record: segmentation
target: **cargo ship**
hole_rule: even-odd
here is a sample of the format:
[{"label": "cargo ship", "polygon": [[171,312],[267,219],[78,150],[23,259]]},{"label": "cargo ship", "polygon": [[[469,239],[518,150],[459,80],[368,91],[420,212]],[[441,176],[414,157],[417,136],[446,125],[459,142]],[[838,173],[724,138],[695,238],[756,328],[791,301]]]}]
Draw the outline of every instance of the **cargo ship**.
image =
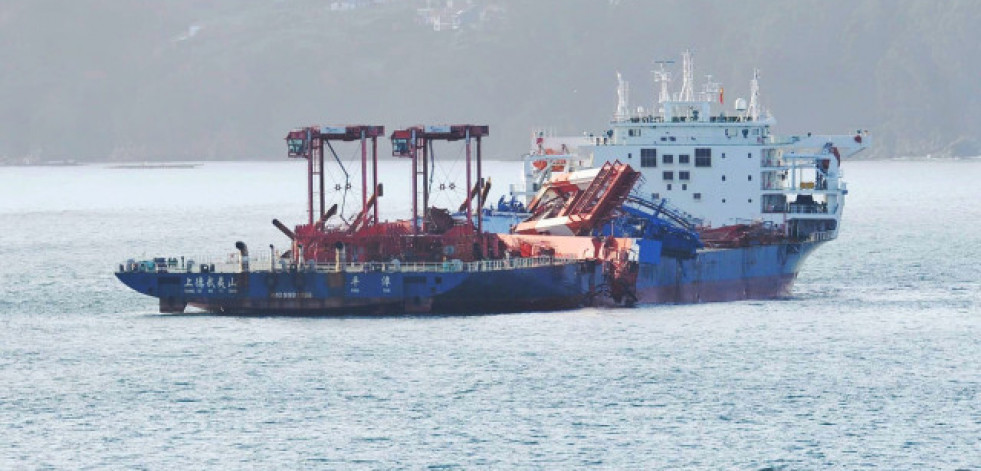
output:
[{"label": "cargo ship", "polygon": [[[307,221],[291,229],[277,219],[271,221],[289,240],[289,249],[279,254],[272,245],[268,258],[254,257],[246,243],[237,241],[238,255],[226,263],[199,263],[185,256],[130,260],[120,264],[116,276],[133,290],[159,299],[160,313],[182,313],[188,306],[215,313],[328,315],[337,314],[472,313],[538,311],[574,308],[607,299],[614,303],[630,303],[629,278],[642,246],[646,253],[661,253],[657,242],[609,236],[551,236],[485,231],[481,215],[491,184],[482,175],[481,142],[490,132],[486,125],[417,126],[391,133],[393,156],[411,159],[411,179],[412,215],[397,221],[380,221],[379,208],[384,200],[384,187],[379,174],[377,140],[384,135],[384,127],[372,125],[349,126],[309,126],[291,131],[286,138],[289,157],[307,160]],[[627,164],[615,162],[602,165],[602,175],[593,179],[567,209],[584,234],[597,232],[599,227],[612,221],[640,175]],[[465,150],[465,196],[458,207],[447,209],[430,205],[436,141],[464,141]],[[333,146],[346,142],[360,143],[361,188],[357,213],[343,217],[337,203],[328,206],[327,193],[347,195],[354,187],[343,164],[339,167],[346,183],[327,186],[325,163],[340,162]]]},{"label": "cargo ship", "polygon": [[[271,221],[287,237],[289,249],[280,254],[271,244],[268,257],[255,257],[244,242],[236,242],[237,255],[226,263],[196,263],[186,257],[163,257],[120,263],[115,276],[135,291],[158,298],[161,313],[180,313],[189,306],[215,313],[320,315],[444,313],[459,314],[558,310],[590,305],[631,306],[640,303],[689,303],[787,297],[805,260],[817,247],[837,237],[847,189],[840,170],[841,160],[869,146],[868,133],[779,137],[770,133],[775,121],[760,105],[758,72],[753,75],[749,102],[739,98],[726,108],[722,86],[710,81],[695,95],[691,55],[684,54],[681,92],[669,94],[670,73],[659,69],[660,95],[650,112],[628,106],[628,84],[618,77],[617,109],[607,131],[564,138],[545,131],[533,132],[531,151],[524,158],[522,180],[494,205],[487,200],[492,186],[482,173],[481,143],[490,129],[481,125],[414,126],[391,133],[392,156],[410,160],[410,182],[411,215],[393,222],[378,219],[385,192],[378,165],[378,138],[386,136],[383,125],[311,126],[291,130],[286,138],[288,157],[307,161],[307,221],[290,229],[278,220]],[[463,195],[458,207],[442,208],[432,205],[437,143],[457,141],[465,145]],[[360,145],[360,169],[346,169],[333,145]],[[352,215],[326,197],[346,196],[360,189]],[[334,162],[344,182],[326,185],[327,164]],[[360,174],[360,183],[350,181],[350,174]]]},{"label": "cargo ship", "polygon": [[[724,87],[709,77],[696,93],[692,53],[682,54],[681,86],[679,91],[670,92],[671,75],[662,60],[654,75],[658,85],[652,106],[634,108],[629,101],[629,84],[618,74],[617,103],[609,128],[602,132],[562,138],[542,129],[533,133],[531,151],[524,157],[523,183],[511,186],[510,199],[502,198],[495,210],[496,218],[519,233],[567,234],[572,226],[549,209],[550,184],[570,180],[569,175],[591,171],[608,162],[621,161],[636,167],[642,176],[629,201],[642,205],[673,208],[696,231],[703,246],[689,257],[667,253],[656,263],[640,263],[633,294],[640,303],[685,303],[788,297],[804,261],[818,246],[837,238],[848,188],[841,167],[842,160],[866,149],[872,143],[868,131],[858,130],[850,134],[777,136],[771,130],[777,122],[761,103],[759,71],[754,69],[747,100],[739,97],[727,106]],[[613,229],[614,236],[638,237],[646,235],[636,230]],[[629,215],[631,204],[623,208]]]}]

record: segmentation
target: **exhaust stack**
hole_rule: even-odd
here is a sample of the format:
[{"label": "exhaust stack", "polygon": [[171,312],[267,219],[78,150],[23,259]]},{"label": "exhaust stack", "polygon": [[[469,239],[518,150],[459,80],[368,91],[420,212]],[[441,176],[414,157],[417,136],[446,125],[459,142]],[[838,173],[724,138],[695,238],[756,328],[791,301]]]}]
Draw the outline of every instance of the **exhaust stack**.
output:
[{"label": "exhaust stack", "polygon": [[249,273],[249,255],[247,245],[241,241],[237,241],[235,245],[241,254],[241,269],[243,273]]}]

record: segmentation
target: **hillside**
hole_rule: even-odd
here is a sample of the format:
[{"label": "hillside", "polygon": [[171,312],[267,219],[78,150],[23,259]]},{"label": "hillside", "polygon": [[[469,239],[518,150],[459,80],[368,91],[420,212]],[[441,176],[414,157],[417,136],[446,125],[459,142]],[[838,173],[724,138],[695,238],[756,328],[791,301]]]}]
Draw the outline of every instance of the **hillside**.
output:
[{"label": "hillside", "polygon": [[615,105],[615,71],[631,81],[634,105],[648,105],[655,96],[650,72],[654,59],[675,59],[686,47],[695,51],[696,75],[710,74],[725,85],[727,99],[746,96],[753,67],[761,68],[764,103],[778,119],[778,133],[872,131],[876,137],[875,155],[979,155],[981,51],[974,28],[981,23],[981,1],[832,0],[713,2],[705,0],[552,0],[529,2],[501,0],[456,1],[455,10],[465,10],[459,29],[426,25],[417,12],[427,1],[238,0],[145,2],[90,0],[71,2],[41,0],[0,3],[0,159],[132,160],[278,158],[284,154],[282,137],[290,127],[315,123],[379,123],[390,128],[420,123],[477,122],[491,125],[488,155],[507,158],[525,151],[531,127],[548,125],[566,133],[604,129]]}]

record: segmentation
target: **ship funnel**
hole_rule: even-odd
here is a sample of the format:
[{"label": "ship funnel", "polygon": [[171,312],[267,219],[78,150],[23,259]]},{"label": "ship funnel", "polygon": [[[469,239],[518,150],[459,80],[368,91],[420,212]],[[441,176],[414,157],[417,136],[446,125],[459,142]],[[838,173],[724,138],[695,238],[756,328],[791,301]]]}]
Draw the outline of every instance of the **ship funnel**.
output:
[{"label": "ship funnel", "polygon": [[241,268],[243,273],[247,273],[249,270],[249,257],[247,245],[241,241],[236,241],[235,247],[240,251],[241,255]]}]

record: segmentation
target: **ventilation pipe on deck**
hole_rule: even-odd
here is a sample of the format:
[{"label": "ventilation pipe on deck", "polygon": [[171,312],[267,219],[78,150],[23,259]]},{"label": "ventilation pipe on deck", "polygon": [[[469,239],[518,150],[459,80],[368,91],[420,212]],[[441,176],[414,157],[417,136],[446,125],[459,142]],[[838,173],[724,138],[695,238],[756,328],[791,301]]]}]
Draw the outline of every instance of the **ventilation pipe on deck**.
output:
[{"label": "ventilation pipe on deck", "polygon": [[249,257],[247,245],[241,241],[236,241],[235,247],[240,251],[241,255],[241,269],[243,273],[249,273]]},{"label": "ventilation pipe on deck", "polygon": [[336,241],[335,244],[335,270],[340,272],[345,256],[345,247],[342,241]]}]

